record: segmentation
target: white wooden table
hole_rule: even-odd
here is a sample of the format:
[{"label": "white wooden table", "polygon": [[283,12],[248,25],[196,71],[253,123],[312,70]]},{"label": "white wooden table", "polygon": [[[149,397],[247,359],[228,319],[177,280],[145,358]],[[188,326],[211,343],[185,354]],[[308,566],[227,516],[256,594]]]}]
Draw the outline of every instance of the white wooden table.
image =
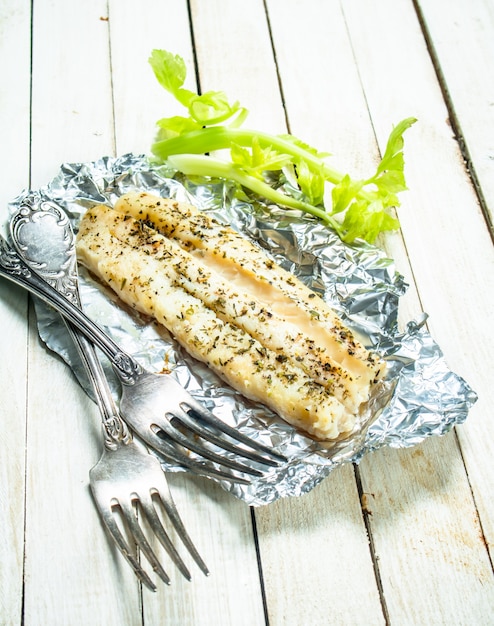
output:
[{"label": "white wooden table", "polygon": [[158,625],[197,626],[433,624],[486,626],[494,623],[494,380],[493,376],[494,254],[490,225],[494,209],[494,8],[491,0],[189,0],[33,0],[2,0],[0,7],[0,211],[5,222],[7,202],[27,187],[36,188],[53,178],[62,162],[94,160],[105,155],[148,152],[157,118],[174,113],[172,103],[153,77],[146,61],[152,48],[166,48],[185,57],[193,80],[195,62],[201,89],[221,89],[250,108],[249,127],[275,132],[289,131],[337,157],[343,168],[356,173],[371,172],[393,123],[412,115],[420,120],[406,135],[407,191],[399,212],[403,231],[386,238],[384,245],[411,286],[400,307],[403,323],[427,310],[430,330],[443,350],[451,369],[465,378],[480,396],[466,423],[445,436],[406,450],[385,449],[366,457],[358,467],[341,467],[309,494],[253,510],[209,482],[184,475],[170,477],[173,494],[189,530],[213,573],[206,579],[196,569],[191,584],[174,574],[172,586],[153,593],[141,589],[104,534],[88,490],[88,471],[101,454],[98,411],[75,382],[69,369],[41,345],[26,293],[0,280],[0,624],[34,626]]}]

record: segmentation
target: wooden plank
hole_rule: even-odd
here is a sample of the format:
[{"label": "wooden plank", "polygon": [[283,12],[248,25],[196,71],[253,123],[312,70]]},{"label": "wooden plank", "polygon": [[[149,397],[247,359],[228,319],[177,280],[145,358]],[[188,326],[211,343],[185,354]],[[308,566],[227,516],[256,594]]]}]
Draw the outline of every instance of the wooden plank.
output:
[{"label": "wooden plank", "polygon": [[385,620],[381,607],[371,560],[369,556],[369,541],[362,522],[362,514],[352,466],[344,466],[339,468],[327,479],[306,495],[279,501],[255,512],[257,523],[270,624],[323,624],[329,619],[336,624],[384,624]]},{"label": "wooden plank", "polygon": [[[140,622],[140,594],[135,576],[105,535],[89,491],[87,474],[102,452],[102,440],[96,407],[80,389],[67,366],[39,344],[33,322],[30,344],[28,402],[26,530],[26,584],[24,610],[24,624],[69,624],[76,626],[90,624],[135,624]],[[60,163],[93,159],[113,151],[113,135],[108,33],[106,2],[74,3],[39,1],[34,6],[33,44],[34,48],[33,93],[32,174],[35,185],[45,184],[57,171]]]},{"label": "wooden plank", "polygon": [[[2,330],[0,369],[0,446],[2,451],[0,458],[0,550],[2,561],[0,572],[0,619],[7,624],[20,624],[22,617],[22,598],[24,543],[25,449],[26,417],[27,337],[27,295],[3,279],[0,283],[0,326]],[[2,174],[2,185],[0,189],[0,212],[2,227],[0,231],[4,233],[4,224],[7,219],[7,203],[29,184],[29,115],[30,57],[29,50],[30,28],[30,2],[5,1],[0,6],[0,80],[4,93],[16,95],[12,99],[2,98],[2,115],[0,119],[0,135],[2,139],[2,149],[0,153],[0,170]]]},{"label": "wooden plank", "polygon": [[23,574],[24,540],[25,452],[26,408],[26,392],[25,387],[27,358],[26,321],[26,295],[2,281],[0,287],[0,322],[3,335],[2,342],[2,357],[0,365],[1,394],[0,419],[3,426],[0,437],[0,445],[3,451],[0,460],[0,523],[3,530],[0,539],[0,550],[2,557],[3,566],[0,572],[0,612],[8,624],[21,623]]},{"label": "wooden plank", "polygon": [[492,614],[493,586],[492,573],[483,540],[479,518],[472,502],[470,489],[453,432],[445,437],[430,439],[416,448],[405,450],[383,450],[364,459],[361,470],[365,509],[372,533],[385,599],[385,607],[391,623],[414,625],[425,621],[436,624],[488,624]]},{"label": "wooden plank", "polygon": [[249,115],[243,126],[274,133],[286,133],[286,123],[281,95],[278,86],[275,60],[273,56],[268,26],[263,5],[259,0],[242,4],[215,0],[206,4],[197,0],[191,2],[194,35],[199,72],[201,91],[214,90],[225,91],[231,102],[238,101],[249,110]]},{"label": "wooden plank", "polygon": [[[173,575],[172,589],[160,587],[155,596],[144,590],[143,611],[145,623],[160,624],[165,614],[171,624],[211,626],[232,624],[250,626],[265,623],[256,552],[253,540],[250,512],[247,506],[226,493],[209,481],[195,480],[189,476],[170,476],[170,481],[179,510],[199,550],[212,574],[206,579],[193,563],[190,568],[193,578],[192,585],[177,574]],[[110,19],[112,70],[114,90],[116,143],[119,154],[129,151],[149,153],[155,130],[154,123],[161,117],[184,113],[181,106],[177,105],[157,82],[147,62],[152,48],[164,48],[183,57],[188,65],[187,85],[195,89],[195,74],[187,2],[174,0],[165,2],[146,2],[146,11],[135,12],[135,3],[119,1],[110,4]],[[133,24],[132,34],[129,38],[129,24]]]},{"label": "wooden plank", "polygon": [[195,88],[195,73],[187,3],[183,0],[145,0],[146,11],[136,11],[135,3],[130,0],[112,0],[109,5],[112,70],[112,79],[115,113],[116,154],[120,155],[130,152],[137,154],[149,154],[156,130],[155,123],[162,117],[184,114],[182,107],[176,103],[158,83],[147,61],[153,49],[166,49],[180,55],[186,62],[188,70],[187,85],[191,88]]},{"label": "wooden plank", "polygon": [[[403,623],[416,623],[431,617],[427,597],[435,589],[435,614],[447,623],[480,622],[488,618],[493,601],[493,583],[491,565],[484,541],[492,546],[492,493],[494,485],[491,466],[492,450],[492,386],[490,381],[492,337],[483,333],[479,344],[479,334],[492,314],[492,244],[459,150],[448,123],[448,115],[421,32],[412,3],[382,1],[370,7],[365,3],[345,3],[343,8],[373,123],[382,149],[388,130],[389,119],[415,115],[420,120],[407,139],[407,176],[410,189],[399,213],[407,249],[424,309],[429,312],[431,331],[443,349],[451,367],[468,379],[481,396],[466,424],[457,429],[470,485],[458,460],[454,436],[433,442],[422,448],[428,459],[419,463],[419,458],[411,451],[381,457],[379,477],[369,472],[369,465],[376,469],[374,458],[365,461],[364,491],[382,493],[385,484],[388,494],[399,495],[400,508],[406,506],[409,515],[423,523],[422,528],[412,525],[414,544],[421,550],[403,551],[403,526],[392,524],[384,530],[370,518],[391,619]],[[416,476],[399,490],[401,469],[390,470],[389,461],[391,457],[406,464],[415,460]],[[396,594],[396,572],[391,571],[393,558],[401,562],[403,584]],[[414,485],[423,481],[428,485],[426,498],[415,498]],[[420,561],[429,549],[437,568],[424,569]],[[389,28],[377,39],[372,35],[385,21]],[[426,480],[431,468],[435,468],[434,481]],[[452,480],[444,484],[441,479],[450,472]],[[446,527],[449,545],[444,541]],[[411,555],[419,561],[414,567]],[[445,496],[450,502],[444,507]]]},{"label": "wooden plank", "polygon": [[444,89],[452,104],[451,115],[455,122],[455,129],[466,147],[473,171],[479,182],[491,223],[494,218],[494,137],[493,108],[494,72],[492,66],[494,55],[494,41],[492,35],[494,27],[494,14],[490,0],[473,0],[467,3],[457,0],[448,3],[448,10],[444,11],[444,4],[439,0],[431,2],[418,2],[424,25],[430,39],[432,51],[437,61],[439,72],[444,82]]},{"label": "wooden plank", "polygon": [[[114,152],[110,67],[106,2],[99,0],[93,0],[77,8],[71,3],[50,2],[42,0],[35,7],[33,71],[33,120],[32,187],[36,188],[47,183],[57,172],[60,165],[65,162],[80,162],[89,161]],[[57,24],[56,37],[53,30]]]},{"label": "wooden plank", "polygon": [[90,623],[99,623],[116,625],[135,624],[140,613],[138,585],[131,571],[107,537],[93,503],[88,486],[88,471],[98,460],[102,447],[99,419],[96,408],[75,381],[67,366],[39,345],[37,335],[33,329],[31,341],[27,447],[26,554],[24,624],[72,624],[80,626]]},{"label": "wooden plank", "polygon": [[[366,106],[367,102],[381,149],[393,121],[417,113],[422,121],[406,138],[410,189],[400,215],[414,273],[425,308],[431,313],[431,327],[454,368],[464,374],[482,395],[468,423],[458,431],[480,517],[476,513],[454,434],[409,451],[384,451],[366,459],[359,470],[365,497],[364,507],[384,587],[385,608],[392,623],[487,623],[492,602],[492,576],[481,533],[492,539],[492,432],[487,413],[493,397],[489,387],[489,336],[474,356],[470,347],[493,309],[482,283],[492,292],[492,257],[481,215],[446,121],[447,114],[439,90],[431,92],[434,76],[411,2],[343,3],[343,22],[337,4],[273,2],[268,3],[291,130],[305,139],[313,132],[316,145],[328,148],[358,170],[376,162],[377,153]],[[132,576],[107,548],[86,488],[88,467],[96,460],[100,449],[97,412],[73,382],[68,369],[41,348],[33,332],[30,368],[28,453],[27,586],[25,623],[141,623],[139,596]],[[332,476],[311,494],[256,511],[270,623],[325,623],[329,616],[344,623],[383,623],[353,471],[348,466]],[[68,9],[61,3],[36,3],[34,11],[44,14],[35,24],[35,95],[34,126],[35,184],[46,183],[62,160],[89,160],[113,151],[107,60],[108,41],[94,31],[106,26],[103,2]],[[172,588],[144,597],[144,619],[149,623],[264,623],[249,511],[217,488],[183,476],[172,477],[172,487],[185,521],[213,572],[210,580],[193,570],[193,585],[174,579]],[[283,131],[286,123],[261,3],[192,3],[202,88],[221,88],[253,110],[247,125]],[[147,150],[150,123],[167,111],[166,96],[158,103],[148,78],[136,78],[136,93],[154,94],[138,115],[123,103],[130,93],[121,58],[133,74],[140,68],[139,51],[146,55],[144,38],[149,32],[150,47],[176,43],[192,65],[184,3],[166,3],[177,28],[161,43],[155,29],[156,5],[149,3],[141,26],[128,3],[111,4],[113,58],[120,70],[115,79],[117,152]],[[20,295],[19,305],[8,305],[8,336],[20,349],[19,362],[23,372],[23,331],[15,338],[25,301]],[[19,560],[14,557],[15,589],[0,586],[19,624]],[[330,50],[308,69],[293,57],[301,45],[315,55]],[[64,390],[60,398],[76,415],[65,415],[63,406],[42,392],[56,381]],[[408,271],[406,253],[398,236],[389,240],[401,267]],[[72,66],[87,85],[96,86],[91,102],[73,80]],[[0,469],[22,474],[22,465],[12,464],[10,450],[0,461]],[[420,300],[413,289],[403,319],[420,310]],[[367,100],[364,103],[349,52],[355,53]],[[76,521],[83,520],[81,533],[71,540],[65,531]],[[460,233],[451,221],[466,213],[471,221]],[[438,246],[439,237],[454,243],[457,258]],[[126,35],[137,38],[134,56],[120,42]],[[41,85],[61,84],[65,90],[41,95]],[[78,448],[72,447],[59,457],[59,444],[77,440]],[[394,25],[381,41],[373,35],[387,23]],[[67,28],[58,41],[53,40],[53,23]],[[91,561],[91,577],[85,568],[88,549],[99,557]],[[319,89],[326,95],[322,104],[311,101]],[[407,50],[423,50],[411,65]],[[19,411],[24,396],[21,388],[13,408]],[[20,168],[5,164],[16,172],[6,179],[11,186]],[[92,430],[87,432],[87,412],[92,416]],[[53,534],[57,515],[62,533]],[[323,130],[317,127],[321,118],[329,120]],[[68,54],[59,60],[61,46]]]},{"label": "wooden plank", "polygon": [[[382,623],[383,617],[354,476],[350,466],[336,473],[313,493],[301,499],[284,500],[255,510],[269,621],[274,624],[315,624],[328,622],[328,604],[335,623]],[[224,90],[232,100],[237,99],[252,112],[244,126],[275,132],[286,132],[286,122],[267,25],[262,2],[238,3],[217,0],[208,4],[193,2],[194,30],[202,90],[213,89]],[[302,4],[280,2],[279,30],[291,32],[284,43],[296,52],[301,44],[303,50],[308,41],[301,42],[298,27]],[[307,137],[305,131],[310,127],[309,113],[296,130],[303,140]],[[285,105],[290,120],[292,109],[303,101],[299,97],[297,104],[286,100]],[[355,579],[359,581],[359,604],[355,603]],[[276,55],[286,50],[275,40]],[[310,67],[297,67],[299,73],[312,72]],[[308,5],[303,3],[304,13]],[[306,93],[303,102],[307,106]]]},{"label": "wooden plank", "polygon": [[169,479],[175,501],[186,526],[211,572],[207,578],[192,564],[190,568],[192,576],[192,583],[179,576],[174,576],[172,588],[159,588],[156,596],[152,596],[145,590],[144,599],[144,620],[146,624],[162,624],[164,614],[171,624],[194,626],[228,626],[232,624],[243,626],[261,626],[265,625],[261,585],[252,533],[251,515],[248,506],[209,481],[188,475],[170,475]]}]

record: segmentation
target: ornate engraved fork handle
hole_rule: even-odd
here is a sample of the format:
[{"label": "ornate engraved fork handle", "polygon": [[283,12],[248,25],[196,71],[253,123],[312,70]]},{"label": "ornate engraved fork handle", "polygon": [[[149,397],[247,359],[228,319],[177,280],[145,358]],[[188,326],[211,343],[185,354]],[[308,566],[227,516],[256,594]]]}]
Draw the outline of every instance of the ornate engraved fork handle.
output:
[{"label": "ornate engraved fork handle", "polygon": [[78,328],[92,343],[97,345],[109,359],[118,376],[123,384],[132,385],[143,371],[141,366],[128,354],[120,349],[116,343],[66,297],[30,269],[16,252],[7,242],[4,238],[0,236],[0,275],[19,285],[38,297],[51,306]]},{"label": "ornate engraved fork handle", "polygon": [[[80,309],[82,309],[78,286],[76,255],[73,230],[66,214],[54,203],[42,199],[38,193],[32,193],[23,202],[20,208],[11,218],[10,228],[13,245],[21,258],[32,271],[43,279]],[[120,417],[105,375],[93,344],[83,335],[79,329],[63,318],[70,334],[77,348],[93,389],[100,412],[104,436],[105,448],[115,451],[121,443],[128,444],[132,439],[127,426]]]},{"label": "ornate engraved fork handle", "polygon": [[127,426],[119,414],[106,379],[95,351],[94,347],[78,329],[67,322],[67,327],[72,336],[78,350],[88,376],[95,394],[97,403],[100,411],[103,430],[105,447],[110,450],[115,450],[122,444],[127,444],[131,442],[132,437]]}]

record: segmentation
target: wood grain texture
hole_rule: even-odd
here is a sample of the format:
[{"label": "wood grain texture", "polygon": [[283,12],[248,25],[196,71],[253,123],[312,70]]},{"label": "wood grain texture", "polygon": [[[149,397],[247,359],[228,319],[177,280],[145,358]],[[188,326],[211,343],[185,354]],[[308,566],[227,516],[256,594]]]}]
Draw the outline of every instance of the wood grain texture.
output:
[{"label": "wood grain texture", "polygon": [[[92,0],[84,5],[57,1],[40,0],[34,5],[33,24],[32,121],[32,188],[38,188],[51,180],[62,163],[74,163],[94,160],[114,152],[114,138],[107,13],[107,3],[103,0]],[[61,25],[54,30],[54,24]]]},{"label": "wood grain texture", "polygon": [[447,435],[407,450],[384,449],[366,457],[358,467],[342,466],[308,495],[252,510],[209,481],[178,474],[170,476],[171,489],[186,526],[212,572],[206,579],[182,549],[193,578],[189,584],[163,555],[173,583],[154,594],[142,589],[105,535],[88,491],[88,472],[102,450],[98,412],[76,383],[67,366],[40,344],[26,295],[0,280],[1,357],[0,362],[0,527],[0,625],[231,626],[288,626],[333,624],[441,625],[492,624],[494,520],[492,355],[494,343],[489,324],[494,312],[494,254],[491,236],[455,131],[466,144],[487,207],[492,211],[492,67],[493,15],[489,0],[459,1],[365,0],[252,0],[248,2],[184,0],[109,0],[69,3],[58,0],[35,0],[32,27],[32,101],[30,94],[31,3],[6,0],[0,8],[0,99],[2,223],[6,215],[6,203],[30,183],[36,188],[51,179],[62,162],[93,160],[105,155],[149,152],[157,118],[181,113],[181,108],[157,83],[147,62],[152,47],[166,48],[186,58],[189,87],[194,88],[197,76],[201,90],[222,90],[251,110],[245,126],[282,134],[287,130],[332,155],[333,165],[362,177],[374,169],[393,125],[406,116],[419,118],[404,138],[408,187],[399,214],[403,229],[381,241],[411,286],[400,307],[400,325],[427,310],[429,327],[453,370],[466,377],[480,396],[466,423]]},{"label": "wood grain texture", "polygon": [[390,623],[409,624],[431,623],[436,624],[476,624],[489,623],[493,594],[492,570],[484,543],[479,518],[472,500],[470,488],[462,460],[458,452],[454,432],[443,438],[430,439],[416,448],[405,450],[382,450],[364,459],[361,469],[365,508],[373,538]]},{"label": "wood grain texture", "polygon": [[271,624],[324,624],[329,619],[338,624],[384,624],[385,620],[369,550],[369,542],[363,522],[360,502],[352,467],[346,466],[340,468],[307,495],[279,501],[256,512],[269,619]]},{"label": "wood grain texture", "polygon": [[[173,577],[173,589],[160,588],[156,595],[144,592],[144,622],[158,624],[162,615],[167,615],[171,624],[196,625],[243,624],[247,626],[264,623],[264,616],[256,552],[249,508],[243,503],[232,498],[208,481],[195,481],[188,478],[170,477],[177,484],[176,501],[184,520],[211,572],[211,576],[206,578],[191,566],[193,577],[192,584],[177,576]],[[160,117],[184,113],[157,82],[147,61],[152,48],[164,48],[185,58],[188,68],[187,85],[196,90],[192,42],[186,35],[189,31],[189,19],[186,2],[169,2],[147,2],[144,12],[135,13],[135,3],[114,2],[110,9],[112,52],[112,66],[115,90],[114,95],[117,146],[125,151],[148,152],[155,133],[154,124]],[[134,26],[134,36],[129,43],[125,35],[132,19]],[[163,30],[163,24],[172,23],[175,27]]]},{"label": "wood grain texture", "polygon": [[261,586],[249,507],[209,481],[189,476],[171,475],[169,479],[175,500],[188,529],[211,572],[207,578],[191,564],[192,583],[175,575],[172,588],[161,587],[155,595],[144,592],[144,620],[146,624],[161,624],[165,616],[170,624],[193,626],[228,626],[232,624],[243,626],[263,626],[265,622]]},{"label": "wood grain texture", "polygon": [[[27,298],[24,292],[2,279],[0,283],[0,326],[1,330],[0,381],[0,495],[0,550],[2,565],[0,569],[0,622],[7,624],[20,623],[22,612],[25,474],[26,390],[27,348]],[[0,232],[4,233],[3,223],[7,218],[7,202],[29,184],[29,96],[30,52],[29,48],[30,2],[8,3],[0,4],[0,81],[3,93],[13,94],[11,98],[0,97],[2,112],[0,116],[0,136],[2,140],[2,148],[0,152],[0,170],[2,174],[2,184],[0,188]]]},{"label": "wood grain texture", "polygon": [[218,0],[206,3],[196,0],[191,0],[192,20],[201,91],[220,90],[226,93],[231,102],[238,101],[249,110],[248,119],[243,123],[245,127],[276,133],[286,132],[286,122],[282,105],[282,100],[263,1],[257,0],[246,3],[235,3]]},{"label": "wood grain texture", "polygon": [[148,154],[156,131],[155,124],[159,118],[183,114],[183,110],[157,81],[148,62],[152,49],[165,49],[182,56],[187,65],[187,86],[192,89],[196,89],[192,44],[191,40],[187,2],[183,0],[146,0],[138,9],[132,0],[114,0],[109,2],[109,18],[116,142],[116,154],[121,155],[131,151],[137,154]]},{"label": "wood grain texture", "polygon": [[[256,510],[261,560],[270,622],[276,624],[325,623],[327,606],[315,598],[326,598],[331,593],[335,619],[358,620],[362,610],[352,605],[354,594],[351,582],[358,570],[362,578],[361,601],[365,606],[365,614],[374,623],[382,623],[381,609],[363,522],[354,477],[350,468],[331,477],[331,482],[319,488],[317,501],[321,509],[309,504],[311,497],[282,501],[273,506]],[[241,8],[226,1],[217,0],[206,5],[196,2],[194,15],[199,23],[194,29],[202,89],[221,89],[247,106],[251,114],[247,120],[253,129],[261,127],[280,132],[286,131],[285,113],[276,78],[276,70],[267,28],[259,28],[259,22],[264,19],[262,2],[246,3]],[[278,24],[272,23],[273,31],[277,26],[287,32],[298,26],[296,18],[287,6]],[[232,28],[217,37],[218,22],[215,27],[211,22],[215,15],[227,15]],[[306,92],[301,88],[296,106],[304,107],[310,119]],[[285,95],[286,113],[291,120],[292,103]],[[348,559],[348,551],[353,544],[364,549],[352,553],[353,559]],[[336,499],[340,498],[336,494],[342,494],[338,509],[342,516],[333,513]],[[284,53],[275,36],[275,51],[277,56]],[[303,137],[305,126],[301,124],[299,130]],[[333,584],[337,587],[337,593],[330,592]],[[286,22],[286,15],[290,15],[294,21]],[[243,71],[250,63],[253,70]],[[292,40],[288,43],[295,53]],[[299,67],[297,72],[309,71]],[[201,63],[201,55],[208,60]],[[331,491],[332,497],[327,496],[327,490]]]},{"label": "wood grain texture", "polygon": [[[90,494],[88,473],[101,454],[103,445],[97,409],[79,387],[68,367],[39,343],[33,318],[30,342],[28,404],[26,529],[24,621],[28,624],[134,624],[140,615],[140,589],[130,569],[110,543],[104,531]],[[33,78],[32,177],[36,184],[45,184],[56,174],[61,163],[95,158],[113,152],[112,103],[108,48],[108,31],[105,2],[72,5],[62,2],[41,2],[35,4],[33,28]],[[54,23],[66,25],[53,36]]]},{"label": "wood grain texture", "polygon": [[492,224],[494,217],[494,73],[492,61],[494,57],[494,41],[491,33],[494,28],[494,10],[491,0],[474,0],[467,4],[459,0],[448,3],[448,10],[444,12],[444,4],[438,0],[417,3],[420,10],[438,73],[443,83],[443,90],[445,97],[449,102],[450,113],[458,139],[466,148],[466,158],[480,186],[480,192],[485,201],[485,207]]},{"label": "wood grain texture", "polygon": [[[491,380],[491,356],[494,343],[492,333],[484,332],[486,320],[491,319],[494,309],[494,253],[491,239],[459,149],[448,122],[448,113],[438,83],[431,80],[434,70],[423,42],[423,55],[418,55],[422,35],[418,24],[406,30],[395,28],[387,29],[380,48],[370,41],[366,32],[361,27],[362,15],[354,3],[348,3],[345,12],[347,21],[355,27],[354,48],[378,136],[382,143],[385,132],[382,128],[383,112],[392,106],[400,118],[413,113],[419,120],[407,143],[407,173],[409,189],[399,212],[408,254],[424,308],[429,314],[429,328],[444,352],[449,365],[473,385],[480,398],[466,423],[457,429],[464,460],[488,544],[493,544],[492,501],[486,495],[494,491],[494,476],[489,459],[493,455],[494,427],[491,412],[493,390]],[[376,28],[384,16],[398,24],[406,22],[411,25],[414,14],[413,6],[404,0],[400,3],[378,2],[368,17],[368,25]],[[383,98],[383,91],[388,83],[390,72],[395,78],[393,89]],[[400,67],[410,67],[404,76],[398,71]],[[410,55],[414,49],[413,65]]]},{"label": "wood grain texture", "polygon": [[24,293],[2,280],[0,284],[0,325],[5,336],[2,341],[2,358],[0,362],[0,379],[2,383],[2,399],[0,407],[0,445],[3,452],[0,457],[0,525],[3,530],[0,536],[0,549],[3,565],[0,571],[0,612],[8,623],[18,623],[22,612],[23,564],[24,552],[25,454],[26,407],[27,330],[25,321],[27,314],[27,299]]}]

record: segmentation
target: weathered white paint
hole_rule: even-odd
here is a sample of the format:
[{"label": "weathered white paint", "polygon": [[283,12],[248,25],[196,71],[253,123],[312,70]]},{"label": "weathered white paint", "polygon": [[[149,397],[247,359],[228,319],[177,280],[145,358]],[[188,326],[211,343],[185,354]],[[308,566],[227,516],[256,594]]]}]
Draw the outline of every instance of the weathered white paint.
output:
[{"label": "weathered white paint", "polygon": [[[2,221],[8,201],[32,181],[34,188],[48,181],[63,161],[82,161],[130,151],[148,152],[157,118],[181,111],[157,84],[146,61],[153,47],[163,47],[183,55],[189,68],[189,87],[194,84],[194,51],[202,90],[221,89],[251,110],[246,126],[277,132],[290,132],[335,155],[335,166],[363,175],[374,168],[392,125],[404,117],[415,116],[420,120],[406,135],[406,170],[409,187],[399,211],[403,232],[386,238],[385,245],[411,286],[401,308],[401,324],[425,310],[430,314],[429,325],[454,370],[465,376],[481,396],[467,423],[448,435],[407,451],[385,450],[367,457],[356,471],[350,466],[341,468],[308,495],[254,510],[258,547],[249,508],[209,482],[187,476],[170,476],[170,484],[184,521],[213,573],[207,579],[190,563],[193,579],[189,584],[166,562],[173,584],[155,594],[142,590],[103,532],[88,491],[88,470],[99,458],[101,443],[97,411],[75,382],[67,367],[43,347],[36,335],[34,315],[28,319],[26,295],[0,281],[1,360],[0,551],[0,624],[94,625],[265,625],[262,588],[270,626],[336,624],[493,624],[494,580],[488,549],[494,544],[492,386],[493,253],[492,241],[448,119],[448,111],[412,1],[273,0],[190,2],[190,17],[186,0],[67,3],[60,0],[36,0],[33,14],[32,141],[29,145],[30,4],[5,0],[0,11],[0,30]],[[488,0],[446,5],[438,1],[419,3],[444,79],[488,204],[492,204],[489,109],[490,66],[493,19]]]}]

